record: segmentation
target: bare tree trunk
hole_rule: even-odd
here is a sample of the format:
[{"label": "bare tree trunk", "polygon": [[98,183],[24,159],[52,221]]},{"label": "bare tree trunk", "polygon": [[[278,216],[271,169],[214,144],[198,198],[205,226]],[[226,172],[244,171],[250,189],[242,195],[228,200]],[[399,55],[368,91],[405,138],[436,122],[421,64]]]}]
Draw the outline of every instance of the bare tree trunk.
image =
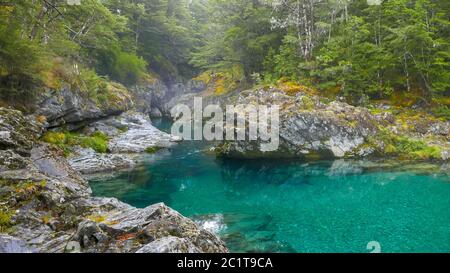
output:
[{"label": "bare tree trunk", "polygon": [[409,92],[411,91],[410,78],[408,67],[407,60],[407,56],[406,47],[405,45],[404,60],[404,70],[406,79],[406,83],[407,91]]},{"label": "bare tree trunk", "polygon": [[47,7],[45,3],[44,3],[36,19],[36,21],[33,25],[30,32],[29,38],[32,42],[34,40],[36,36],[39,29],[40,22],[41,22],[47,12]]}]

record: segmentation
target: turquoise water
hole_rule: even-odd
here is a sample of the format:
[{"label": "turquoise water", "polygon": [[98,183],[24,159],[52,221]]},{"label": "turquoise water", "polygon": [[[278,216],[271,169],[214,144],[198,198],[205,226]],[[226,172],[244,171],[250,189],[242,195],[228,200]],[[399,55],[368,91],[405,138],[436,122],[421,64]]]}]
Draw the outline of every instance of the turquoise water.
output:
[{"label": "turquoise water", "polygon": [[[350,162],[341,161],[312,163],[272,160],[258,161],[220,160],[204,152],[206,144],[199,142],[185,142],[170,150],[151,156],[149,164],[136,170],[122,173],[113,178],[92,180],[91,185],[95,195],[114,197],[138,207],[144,207],[161,201],[219,234],[232,252],[369,252],[366,245],[372,241],[379,242],[382,252],[450,252],[450,181],[447,175],[418,171],[423,165],[400,169],[383,169],[367,171]],[[161,123],[160,127],[167,130],[167,123]]]}]

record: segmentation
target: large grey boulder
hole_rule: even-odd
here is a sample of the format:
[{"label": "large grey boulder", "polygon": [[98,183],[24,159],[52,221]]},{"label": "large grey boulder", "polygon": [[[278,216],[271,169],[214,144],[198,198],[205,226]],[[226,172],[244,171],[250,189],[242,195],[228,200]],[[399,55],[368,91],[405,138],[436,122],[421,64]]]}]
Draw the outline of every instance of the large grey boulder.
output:
[{"label": "large grey boulder", "polygon": [[134,167],[139,161],[137,154],[126,154],[96,153],[93,149],[89,148],[85,148],[77,147],[68,159],[68,161],[72,168],[84,174],[91,174],[107,172],[116,171],[122,170]]},{"label": "large grey boulder", "polygon": [[146,149],[154,147],[161,148],[168,148],[172,146],[180,140],[178,137],[162,132],[152,125],[149,117],[135,112],[129,112],[120,117],[119,116],[122,125],[128,127],[127,131],[110,140],[109,147],[112,153],[141,153],[146,151]]},{"label": "large grey boulder", "polygon": [[109,88],[111,93],[114,98],[109,101],[101,102],[95,101],[87,95],[83,95],[81,91],[75,90],[68,86],[65,86],[58,90],[49,89],[39,95],[36,105],[36,115],[44,116],[48,122],[47,127],[51,128],[64,126],[68,129],[73,130],[78,129],[98,119],[104,118],[113,115],[119,114],[133,107],[133,101],[131,96],[124,87],[113,82]]},{"label": "large grey boulder", "polygon": [[363,144],[366,138],[377,132],[376,121],[367,109],[351,106],[345,103],[338,102],[324,103],[317,97],[301,93],[294,96],[289,96],[278,90],[269,90],[259,89],[251,91],[241,92],[235,99],[235,105],[278,105],[280,110],[280,120],[279,135],[280,143],[278,149],[274,151],[267,151],[262,148],[263,141],[234,141],[226,142],[221,148],[222,155],[230,157],[305,157],[317,157],[340,158],[356,150]]}]

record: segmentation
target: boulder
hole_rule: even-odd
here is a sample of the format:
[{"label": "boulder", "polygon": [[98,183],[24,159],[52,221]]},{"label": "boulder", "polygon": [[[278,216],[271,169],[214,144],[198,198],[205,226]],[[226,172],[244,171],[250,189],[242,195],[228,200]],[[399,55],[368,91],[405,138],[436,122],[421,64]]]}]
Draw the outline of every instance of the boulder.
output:
[{"label": "boulder", "polygon": [[85,131],[88,133],[92,133],[96,131],[101,131],[110,137],[108,153],[98,153],[91,149],[78,147],[69,157],[69,162],[72,167],[84,174],[93,174],[114,171],[131,168],[143,159],[143,153],[151,149],[157,150],[161,148],[169,148],[179,141],[179,138],[166,133],[162,132],[152,125],[151,121],[148,115],[134,111],[128,111],[118,116],[114,116],[91,124]]},{"label": "boulder", "polygon": [[96,120],[121,113],[132,108],[133,104],[132,98],[127,89],[121,85],[116,83],[112,83],[108,85],[108,90],[111,94],[110,101],[102,102],[96,101],[88,96],[84,95],[81,91],[75,90],[68,86],[64,86],[59,90],[49,89],[39,95],[37,102],[37,110],[35,114],[40,116],[44,116],[48,122],[47,127],[50,128],[65,126],[68,130],[73,130],[81,128],[90,123]]},{"label": "boulder", "polygon": [[117,136],[110,140],[109,147],[112,153],[140,153],[144,152],[149,148],[155,147],[160,148],[168,148],[170,147],[180,140],[179,138],[163,132],[152,125],[149,117],[135,112],[127,112],[119,118],[122,125],[128,127],[127,131]]},{"label": "boulder", "polygon": [[[419,115],[413,118],[408,118],[406,125],[402,123],[402,119],[388,113],[380,114],[374,114],[366,108],[353,106],[343,102],[333,101],[305,92],[299,92],[295,94],[287,94],[283,91],[275,88],[260,88],[260,89],[244,91],[222,99],[221,104],[246,105],[278,105],[280,110],[279,143],[278,149],[269,151],[263,147],[266,142],[260,140],[254,141],[248,141],[248,129],[245,141],[225,141],[215,150],[220,156],[240,158],[274,158],[327,159],[373,157],[390,157],[401,156],[411,159],[431,159],[448,160],[450,151],[449,140],[449,133],[450,123]],[[406,151],[395,146],[401,147],[401,141],[410,143],[411,149]],[[188,98],[179,98],[178,101],[182,101]],[[248,124],[248,116],[245,118]]]},{"label": "boulder", "polygon": [[222,146],[220,151],[223,156],[230,157],[276,157],[283,158],[296,157],[300,158],[311,157],[341,158],[356,150],[364,143],[366,138],[377,133],[376,119],[367,109],[351,106],[342,102],[324,103],[317,97],[300,93],[295,96],[289,96],[278,90],[269,90],[259,89],[251,92],[242,92],[236,99],[235,105],[278,105],[280,109],[280,130],[279,135],[280,143],[278,149],[274,151],[265,151],[262,146],[263,141],[239,141],[227,142]]},{"label": "boulder", "polygon": [[137,159],[138,155],[134,154],[110,154],[104,153],[104,154],[95,152],[92,148],[84,148],[78,147],[68,159],[68,161],[72,168],[84,174],[92,174],[104,172],[108,172],[121,170],[131,168],[136,165],[139,160]]}]

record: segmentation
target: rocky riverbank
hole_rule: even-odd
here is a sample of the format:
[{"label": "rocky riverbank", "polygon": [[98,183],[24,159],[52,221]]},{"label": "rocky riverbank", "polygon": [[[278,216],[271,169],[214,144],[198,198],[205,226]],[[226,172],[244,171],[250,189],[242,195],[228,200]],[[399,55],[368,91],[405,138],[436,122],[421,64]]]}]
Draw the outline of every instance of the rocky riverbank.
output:
[{"label": "rocky riverbank", "polygon": [[[111,198],[92,198],[88,182],[80,176],[80,172],[87,173],[130,167],[134,164],[141,153],[150,148],[159,147],[163,148],[172,145],[177,139],[156,129],[146,115],[135,112],[126,111],[128,107],[111,112],[93,105],[72,94],[67,96],[63,100],[50,103],[55,108],[45,107],[36,115],[24,116],[21,112],[0,107],[0,252],[136,252],[140,253],[163,252],[226,252],[227,248],[217,236],[199,227],[193,222],[163,204],[156,204],[144,209],[138,209]],[[108,153],[100,153],[84,148],[76,147],[67,160],[65,152],[56,146],[42,142],[40,138],[47,128],[73,129],[85,128],[87,134],[91,131],[100,131],[109,137]]]},{"label": "rocky riverbank", "polygon": [[443,119],[439,119],[420,109],[404,108],[381,104],[368,107],[356,107],[343,102],[322,97],[306,90],[295,92],[281,88],[267,86],[241,92],[237,91],[218,96],[212,95],[205,92],[200,94],[196,93],[184,94],[174,98],[165,104],[165,109],[169,109],[180,102],[192,108],[195,96],[203,96],[203,104],[234,105],[278,105],[280,109],[280,141],[279,150],[268,152],[261,148],[262,141],[226,141],[215,149],[219,156],[234,158],[296,158],[308,160],[352,158],[392,158],[410,160],[428,160],[447,161],[450,157],[450,121]]},{"label": "rocky riverbank", "polygon": [[222,156],[251,158],[260,157],[291,157],[311,159],[368,158],[392,157],[413,160],[432,160],[447,161],[450,156],[450,122],[440,120],[420,112],[407,113],[387,107],[382,109],[376,107],[370,108],[352,106],[344,102],[333,101],[303,92],[288,94],[282,90],[274,88],[260,88],[255,90],[242,92],[233,98],[236,104],[251,105],[278,105],[280,109],[280,146],[278,150],[273,152],[264,152],[261,148],[261,141],[251,142],[246,141],[226,142],[218,149]]}]

